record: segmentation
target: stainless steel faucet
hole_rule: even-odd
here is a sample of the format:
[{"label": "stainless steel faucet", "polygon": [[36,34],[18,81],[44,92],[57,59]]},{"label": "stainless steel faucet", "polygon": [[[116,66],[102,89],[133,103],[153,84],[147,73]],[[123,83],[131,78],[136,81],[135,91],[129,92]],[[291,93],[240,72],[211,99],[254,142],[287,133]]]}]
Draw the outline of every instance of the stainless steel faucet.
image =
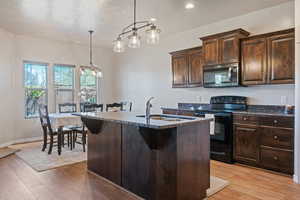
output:
[{"label": "stainless steel faucet", "polygon": [[150,115],[151,117],[150,111],[152,106],[151,101],[151,100],[155,98],[153,97],[151,97],[146,103],[146,121],[149,122],[150,120]]}]

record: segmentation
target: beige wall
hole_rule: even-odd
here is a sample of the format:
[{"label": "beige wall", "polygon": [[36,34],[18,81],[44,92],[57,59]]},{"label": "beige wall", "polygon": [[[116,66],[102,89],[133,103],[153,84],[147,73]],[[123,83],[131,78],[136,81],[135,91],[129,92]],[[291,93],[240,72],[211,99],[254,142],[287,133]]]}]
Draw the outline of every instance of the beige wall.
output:
[{"label": "beige wall", "polygon": [[0,108],[0,128],[1,126],[0,135],[0,146],[2,143],[6,143],[13,139],[15,133],[13,130],[13,128],[16,124],[14,120],[15,104],[15,96],[16,91],[14,91],[13,86],[14,79],[13,74],[13,68],[15,64],[15,54],[14,35],[11,34],[3,30],[0,30],[0,88],[1,99]]},{"label": "beige wall", "polygon": [[300,0],[295,0],[295,12],[296,34],[296,91],[296,96],[295,103],[296,107],[295,130],[295,173],[294,180],[299,183],[300,183]]},{"label": "beige wall", "polygon": [[[180,33],[164,38],[158,46],[149,46],[144,42],[141,49],[137,50],[127,49],[126,53],[117,55],[118,59],[116,73],[119,83],[117,87],[115,97],[120,100],[127,99],[134,102],[134,109],[140,112],[144,112],[144,104],[146,99],[151,96],[157,97],[153,102],[155,112],[160,112],[160,106],[174,107],[179,102],[201,102],[208,102],[211,96],[218,95],[242,95],[250,98],[250,104],[273,104],[275,105],[285,103],[290,104],[294,104],[294,85],[257,86],[221,89],[207,89],[203,88],[187,89],[172,89],[171,86],[172,79],[171,74],[171,58],[168,53],[172,51],[193,47],[201,44],[199,37],[211,34],[232,30],[238,28],[243,28],[253,34],[257,34],[280,30],[294,27],[294,3],[290,2],[242,16],[222,21],[192,30]],[[286,97],[286,102],[282,102],[282,96]]]},{"label": "beige wall", "polygon": [[[64,43],[35,38],[24,36],[16,36],[4,31],[0,31],[0,66],[1,70],[0,89],[1,94],[5,94],[1,99],[0,109],[2,116],[0,120],[0,124],[2,128],[2,132],[0,135],[0,146],[8,143],[12,141],[20,141],[41,136],[41,131],[39,121],[38,119],[24,119],[24,99],[23,76],[23,60],[44,62],[49,63],[48,73],[50,86],[48,96],[49,110],[54,111],[54,97],[52,84],[52,71],[51,69],[53,64],[69,64],[76,65],[79,71],[78,67],[82,65],[88,65],[89,61],[89,51],[88,46],[84,46],[68,43]],[[103,68],[104,78],[100,80],[99,97],[99,102],[105,103],[112,102],[112,94],[111,86],[113,83],[111,77],[113,73],[113,55],[110,49],[95,48],[94,57],[94,63]],[[78,83],[79,75],[77,77],[77,85]],[[79,92],[77,91],[75,95]]]}]

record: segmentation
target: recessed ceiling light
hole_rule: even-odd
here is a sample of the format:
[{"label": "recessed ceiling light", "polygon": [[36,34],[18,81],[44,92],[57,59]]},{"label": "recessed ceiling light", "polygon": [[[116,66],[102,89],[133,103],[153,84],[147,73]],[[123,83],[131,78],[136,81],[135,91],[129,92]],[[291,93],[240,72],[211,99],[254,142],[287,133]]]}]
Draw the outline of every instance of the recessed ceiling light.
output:
[{"label": "recessed ceiling light", "polygon": [[151,23],[152,22],[156,22],[158,20],[155,18],[150,18]]},{"label": "recessed ceiling light", "polygon": [[185,4],[185,8],[188,9],[193,9],[195,6],[195,4],[191,2],[188,2]]}]

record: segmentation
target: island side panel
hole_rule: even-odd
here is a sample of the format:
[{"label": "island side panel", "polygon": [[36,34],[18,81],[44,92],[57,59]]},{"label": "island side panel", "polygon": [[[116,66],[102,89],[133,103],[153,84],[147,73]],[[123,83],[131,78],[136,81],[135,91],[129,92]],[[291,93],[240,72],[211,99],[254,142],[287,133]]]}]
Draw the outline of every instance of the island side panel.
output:
[{"label": "island side panel", "polygon": [[202,121],[202,122],[193,124],[188,126],[181,126],[177,128],[177,147],[178,151],[177,158],[177,173],[178,178],[177,193],[177,200],[187,199],[200,200],[206,198],[206,191],[210,186],[210,144],[209,125],[209,121]]},{"label": "island side panel", "polygon": [[122,139],[121,132],[121,124],[103,121],[98,120],[99,126],[102,126],[100,133],[96,134],[91,134],[89,131],[88,138],[88,170],[89,170],[121,186],[121,137]]},{"label": "island side panel", "polygon": [[176,175],[176,129],[170,129],[158,130],[146,128],[140,128],[133,126],[123,125],[122,131],[123,133],[123,143],[122,147],[123,151],[122,164],[122,183],[123,187],[136,194],[148,200],[172,200],[176,199]]}]

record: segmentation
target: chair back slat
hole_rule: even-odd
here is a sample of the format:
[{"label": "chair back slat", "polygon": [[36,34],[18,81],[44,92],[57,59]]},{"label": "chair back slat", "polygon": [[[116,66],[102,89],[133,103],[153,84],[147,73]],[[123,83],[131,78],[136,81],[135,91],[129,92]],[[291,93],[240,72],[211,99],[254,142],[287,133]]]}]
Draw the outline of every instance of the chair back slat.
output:
[{"label": "chair back slat", "polygon": [[40,106],[39,104],[39,116],[42,127],[47,127],[49,132],[49,134],[53,134],[53,130],[51,124],[48,111],[48,106],[46,105],[41,104]]}]

